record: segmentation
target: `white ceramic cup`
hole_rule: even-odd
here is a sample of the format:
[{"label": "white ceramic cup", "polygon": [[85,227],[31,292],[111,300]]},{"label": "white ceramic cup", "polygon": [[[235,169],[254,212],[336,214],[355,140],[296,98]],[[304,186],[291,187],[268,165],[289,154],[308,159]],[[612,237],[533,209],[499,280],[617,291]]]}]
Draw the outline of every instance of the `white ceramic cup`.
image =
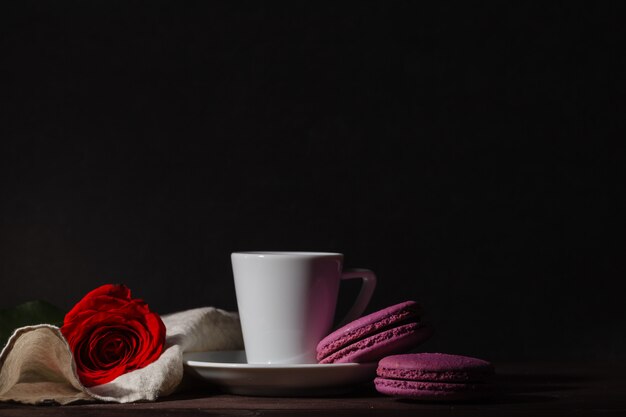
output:
[{"label": "white ceramic cup", "polygon": [[343,255],[339,253],[313,252],[233,252],[231,257],[238,308],[241,322],[247,362],[253,364],[297,364],[316,363],[316,344],[330,332],[334,319],[340,283],[342,279],[363,279],[361,289],[354,303],[339,325],[344,324],[359,317],[368,305],[376,286],[376,276],[372,271],[364,269],[343,271]]}]

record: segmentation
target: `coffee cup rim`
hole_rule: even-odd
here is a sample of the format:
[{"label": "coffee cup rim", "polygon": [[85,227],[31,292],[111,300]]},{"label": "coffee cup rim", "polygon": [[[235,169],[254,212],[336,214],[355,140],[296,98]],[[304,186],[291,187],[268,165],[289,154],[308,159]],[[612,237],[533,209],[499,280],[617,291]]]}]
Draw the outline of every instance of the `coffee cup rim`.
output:
[{"label": "coffee cup rim", "polygon": [[343,256],[343,253],[333,252],[311,251],[236,251],[231,253],[232,256],[257,257],[261,258],[266,257],[284,257],[289,258],[300,257],[304,258],[321,257],[332,257]]}]

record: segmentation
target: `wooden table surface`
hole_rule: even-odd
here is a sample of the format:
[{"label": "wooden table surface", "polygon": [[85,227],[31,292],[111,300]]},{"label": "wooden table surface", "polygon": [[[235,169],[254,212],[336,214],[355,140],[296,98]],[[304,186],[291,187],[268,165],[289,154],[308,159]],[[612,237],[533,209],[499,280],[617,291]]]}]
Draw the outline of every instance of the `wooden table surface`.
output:
[{"label": "wooden table surface", "polygon": [[345,396],[316,398],[254,397],[221,394],[206,386],[163,398],[155,402],[127,404],[95,403],[63,406],[54,405],[34,406],[6,403],[0,403],[0,416],[21,416],[25,417],[52,416],[151,416],[155,415],[172,416],[301,416],[309,415],[366,416],[527,416],[626,416],[626,362],[615,363],[605,362],[581,362],[573,363],[534,362],[530,363],[496,363],[498,394],[489,400],[473,403],[424,403],[401,400],[380,395],[370,387]]}]

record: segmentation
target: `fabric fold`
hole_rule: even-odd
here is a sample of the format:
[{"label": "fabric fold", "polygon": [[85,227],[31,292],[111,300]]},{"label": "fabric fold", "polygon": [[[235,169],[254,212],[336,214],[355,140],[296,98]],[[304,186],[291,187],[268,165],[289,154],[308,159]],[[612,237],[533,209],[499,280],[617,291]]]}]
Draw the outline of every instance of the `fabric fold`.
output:
[{"label": "fabric fold", "polygon": [[103,401],[124,403],[140,401],[153,401],[160,397],[170,395],[180,387],[184,376],[183,353],[192,351],[235,350],[244,348],[238,314],[211,307],[203,307],[161,316],[166,328],[166,342],[164,350],[159,359],[145,367],[125,374],[108,383],[87,388],[80,383],[71,351],[58,327],[44,324],[19,328],[13,334],[0,354],[0,401],[14,401],[29,404],[37,404],[53,401],[63,405],[78,401]]}]

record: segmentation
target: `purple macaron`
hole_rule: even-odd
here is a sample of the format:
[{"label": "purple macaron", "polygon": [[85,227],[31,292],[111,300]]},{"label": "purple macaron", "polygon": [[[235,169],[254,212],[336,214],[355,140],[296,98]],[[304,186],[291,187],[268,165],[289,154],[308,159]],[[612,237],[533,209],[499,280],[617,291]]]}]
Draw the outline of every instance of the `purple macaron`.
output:
[{"label": "purple macaron", "polygon": [[375,386],[380,393],[388,395],[427,401],[448,401],[471,400],[485,397],[492,392],[492,387],[489,381],[495,372],[492,364],[484,360],[466,356],[437,353],[415,353],[388,356],[379,361]]},{"label": "purple macaron", "polygon": [[420,305],[414,301],[406,301],[364,316],[336,330],[320,341],[317,347],[317,358],[320,363],[374,362],[386,356],[406,352],[429,338],[433,332],[432,327],[421,322],[420,317],[422,310]]}]

